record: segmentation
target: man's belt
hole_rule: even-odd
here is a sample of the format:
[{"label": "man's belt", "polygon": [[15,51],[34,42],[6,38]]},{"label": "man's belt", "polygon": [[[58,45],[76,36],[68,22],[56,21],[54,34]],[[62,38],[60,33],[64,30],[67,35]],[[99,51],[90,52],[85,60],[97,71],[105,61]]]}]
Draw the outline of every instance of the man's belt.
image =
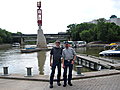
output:
[{"label": "man's belt", "polygon": [[69,60],[65,60],[68,61],[72,61],[74,59],[67,59]]}]

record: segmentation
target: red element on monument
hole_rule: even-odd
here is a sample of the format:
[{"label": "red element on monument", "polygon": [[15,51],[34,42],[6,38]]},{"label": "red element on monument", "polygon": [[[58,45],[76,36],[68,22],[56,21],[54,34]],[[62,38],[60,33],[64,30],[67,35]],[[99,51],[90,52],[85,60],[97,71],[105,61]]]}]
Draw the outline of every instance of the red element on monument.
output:
[{"label": "red element on monument", "polygon": [[41,6],[41,2],[37,2],[37,8],[38,6],[37,13],[37,20],[38,26],[42,26],[42,11]]}]

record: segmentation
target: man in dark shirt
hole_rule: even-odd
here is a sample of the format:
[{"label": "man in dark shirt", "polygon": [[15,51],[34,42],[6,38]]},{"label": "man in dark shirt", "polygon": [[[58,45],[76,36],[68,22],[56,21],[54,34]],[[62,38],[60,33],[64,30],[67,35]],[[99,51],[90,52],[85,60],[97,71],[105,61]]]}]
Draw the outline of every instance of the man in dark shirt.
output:
[{"label": "man in dark shirt", "polygon": [[[61,61],[62,53],[62,49],[60,47],[60,42],[58,39],[55,43],[56,45],[57,46],[53,47],[50,53],[50,64],[52,71],[50,77],[50,88],[53,88],[53,81],[56,67],[56,65],[58,70],[57,79],[57,85],[60,86],[61,86],[60,82],[61,72]],[[53,59],[52,60],[52,58],[53,58]]]}]

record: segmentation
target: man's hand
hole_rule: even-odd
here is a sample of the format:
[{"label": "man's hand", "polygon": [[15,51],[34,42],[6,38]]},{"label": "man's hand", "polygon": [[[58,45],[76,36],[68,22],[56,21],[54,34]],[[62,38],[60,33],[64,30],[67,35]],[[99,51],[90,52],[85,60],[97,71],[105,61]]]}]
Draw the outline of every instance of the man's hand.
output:
[{"label": "man's hand", "polygon": [[51,68],[52,66],[52,64],[54,63],[50,63]]},{"label": "man's hand", "polygon": [[71,64],[74,64],[74,60],[72,60]]},{"label": "man's hand", "polygon": [[65,67],[64,63],[62,66],[63,70]]}]

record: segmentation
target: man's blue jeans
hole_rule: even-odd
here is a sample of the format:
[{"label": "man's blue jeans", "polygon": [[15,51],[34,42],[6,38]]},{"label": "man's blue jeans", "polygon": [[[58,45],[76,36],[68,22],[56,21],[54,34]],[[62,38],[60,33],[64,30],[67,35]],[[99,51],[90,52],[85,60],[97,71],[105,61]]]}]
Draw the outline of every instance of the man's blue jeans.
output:
[{"label": "man's blue jeans", "polygon": [[60,82],[61,72],[61,62],[57,63],[53,63],[52,67],[52,71],[50,77],[50,84],[53,84],[54,77],[56,66],[58,70],[57,78],[57,82]]},{"label": "man's blue jeans", "polygon": [[63,76],[64,84],[66,84],[67,82],[67,68],[69,68],[68,80],[68,84],[69,83],[71,83],[72,75],[73,64],[71,64],[72,60],[69,61],[65,60],[64,61],[64,67],[65,65],[64,70]]}]

